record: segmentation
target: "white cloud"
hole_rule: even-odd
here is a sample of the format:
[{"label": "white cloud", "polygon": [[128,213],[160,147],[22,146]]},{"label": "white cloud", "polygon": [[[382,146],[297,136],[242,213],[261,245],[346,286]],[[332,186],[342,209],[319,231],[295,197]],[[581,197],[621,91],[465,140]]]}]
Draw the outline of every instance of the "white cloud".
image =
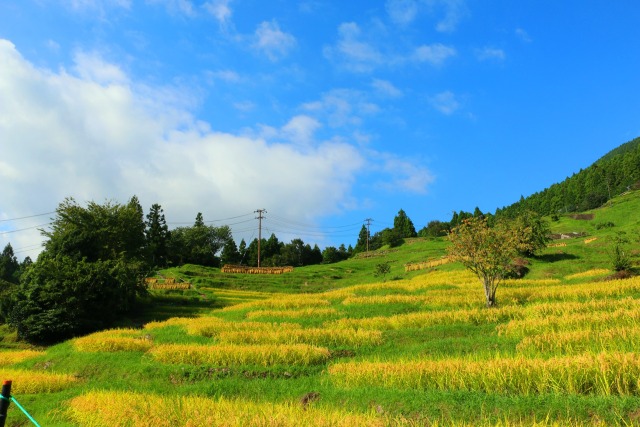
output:
[{"label": "white cloud", "polygon": [[376,186],[390,192],[397,192],[399,191],[420,194],[426,194],[429,185],[436,179],[425,167],[416,164],[414,160],[403,159],[397,156],[387,153],[378,153],[377,156],[380,157],[382,171],[388,177],[383,181],[377,181]]},{"label": "white cloud", "polygon": [[407,25],[414,21],[418,12],[419,5],[417,0],[387,0],[385,7],[392,22],[401,25]]},{"label": "white cloud", "polygon": [[367,100],[363,93],[354,90],[344,89],[335,89],[323,94],[320,100],[306,103],[302,105],[302,109],[319,117],[327,122],[330,127],[335,128],[350,128],[360,126],[365,118],[376,114],[381,110],[377,105]]},{"label": "white cloud", "polygon": [[296,40],[294,36],[288,33],[281,31],[277,22],[275,21],[268,22],[264,21],[258,27],[255,32],[255,38],[254,47],[263,52],[273,61],[277,60],[287,55],[296,45]]},{"label": "white cloud", "polygon": [[383,63],[384,58],[377,48],[371,44],[361,40],[361,29],[355,22],[341,23],[338,29],[339,38],[335,46],[328,46],[324,48],[325,57],[333,61],[338,63],[347,69],[354,72],[369,72]]},{"label": "white cloud", "polygon": [[[338,29],[338,40],[334,46],[325,46],[324,51],[325,57],[340,67],[352,72],[361,73],[367,73],[384,66],[396,66],[408,63],[428,63],[434,66],[440,66],[449,58],[456,55],[456,50],[452,47],[437,43],[429,45],[421,45],[408,53],[402,52],[397,52],[393,46],[388,46],[384,51],[379,48],[373,40],[375,35],[365,36],[359,25],[352,22],[341,24]],[[377,28],[372,32],[380,35],[381,29]]]},{"label": "white cloud", "polygon": [[460,107],[460,103],[457,99],[454,93],[448,91],[444,91],[434,96],[429,98],[430,104],[436,109],[442,113],[446,115],[450,115],[457,111]]},{"label": "white cloud", "polygon": [[232,11],[230,7],[231,0],[212,0],[206,2],[203,6],[223,27],[228,25],[230,21],[232,15]]},{"label": "white cloud", "polygon": [[124,72],[118,66],[105,62],[97,52],[87,52],[77,51],[74,56],[75,65],[74,69],[79,76],[84,80],[101,84],[107,84],[116,83],[118,84],[127,83],[128,78]]},{"label": "white cloud", "polygon": [[381,95],[393,98],[398,98],[403,96],[402,91],[395,86],[390,82],[385,80],[377,79],[372,80],[372,87]]},{"label": "white cloud", "polygon": [[482,61],[491,60],[496,60],[500,61],[505,60],[506,56],[505,52],[501,49],[489,47],[485,47],[481,49],[477,49],[475,53],[478,60]]},{"label": "white cloud", "polygon": [[452,32],[456,30],[461,20],[470,14],[464,0],[426,0],[432,6],[444,8],[444,16],[436,25],[436,30],[440,32]]},{"label": "white cloud", "polygon": [[456,49],[437,43],[430,45],[423,45],[417,48],[414,53],[412,59],[418,62],[427,62],[437,66],[441,65],[449,58],[456,55]]},{"label": "white cloud", "polygon": [[207,78],[212,82],[216,80],[220,80],[229,83],[236,83],[241,80],[240,75],[236,72],[232,70],[222,70],[210,71],[205,73]]},{"label": "white cloud", "polygon": [[292,118],[282,129],[284,134],[290,142],[304,146],[310,146],[314,140],[314,134],[321,126],[319,121],[306,115],[299,115]]},{"label": "white cloud", "polygon": [[[282,215],[308,220],[339,211],[351,200],[351,188],[357,175],[364,167],[365,159],[355,146],[339,140],[314,141],[314,132],[321,126],[317,119],[303,115],[292,118],[277,134],[288,136],[288,141],[273,141],[212,131],[207,124],[197,121],[185,107],[193,101],[179,99],[179,90],[145,87],[131,81],[117,66],[106,64],[93,55],[78,55],[75,74],[39,69],[24,59],[10,42],[0,39],[0,127],[0,218],[14,218],[53,210],[66,196],[74,196],[78,202],[114,200],[123,203],[136,193],[146,211],[155,202],[162,204],[169,221],[189,221],[200,211],[209,219],[224,218],[253,211],[258,207],[272,208]],[[31,233],[0,234],[0,247],[11,241],[14,248],[31,246],[42,241],[36,229]],[[0,223],[5,230],[20,228],[24,224]],[[94,67],[100,63],[109,70],[105,73],[98,73]],[[25,225],[40,225],[43,220],[36,218]],[[299,145],[313,140],[314,144]]]}]

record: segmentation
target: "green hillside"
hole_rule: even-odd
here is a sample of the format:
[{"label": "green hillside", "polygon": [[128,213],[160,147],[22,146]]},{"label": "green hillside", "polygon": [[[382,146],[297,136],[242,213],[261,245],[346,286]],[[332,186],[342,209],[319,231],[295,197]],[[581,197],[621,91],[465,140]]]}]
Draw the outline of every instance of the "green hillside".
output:
[{"label": "green hillside", "polygon": [[[157,271],[157,278],[191,283],[190,289],[152,290],[138,311],[121,323],[122,328],[100,332],[42,349],[16,342],[14,333],[4,329],[0,374],[14,382],[13,395],[42,426],[188,426],[211,425],[347,426],[500,425],[577,426],[638,425],[640,358],[636,355],[640,331],[640,276],[614,280],[611,257],[614,239],[623,238],[636,272],[640,266],[640,191],[631,190],[596,209],[547,218],[556,239],[529,261],[525,278],[506,280],[497,291],[498,308],[487,309],[479,280],[458,264],[441,261],[446,253],[447,238],[415,238],[396,248],[383,248],[334,264],[304,267],[279,275],[225,274],[218,269],[191,265]],[[11,404],[7,426],[28,425],[27,417]],[[387,275],[375,275],[382,263],[391,266]],[[406,265],[422,263],[424,268],[408,272]]]}]

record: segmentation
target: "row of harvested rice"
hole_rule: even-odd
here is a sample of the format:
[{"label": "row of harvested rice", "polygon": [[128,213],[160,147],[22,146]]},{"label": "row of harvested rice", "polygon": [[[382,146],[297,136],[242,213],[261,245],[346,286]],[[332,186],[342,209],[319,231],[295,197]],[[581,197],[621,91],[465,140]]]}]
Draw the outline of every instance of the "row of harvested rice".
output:
[{"label": "row of harvested rice", "polygon": [[77,382],[77,378],[72,375],[66,374],[61,374],[13,369],[0,369],[0,376],[5,379],[11,379],[13,383],[11,392],[14,394],[32,394],[54,392],[60,391],[72,386]]},{"label": "row of harvested rice", "polygon": [[307,329],[291,330],[235,331],[218,333],[218,341],[222,343],[243,344],[300,344],[323,345],[333,347],[345,346],[354,347],[360,347],[366,345],[379,345],[382,341],[382,332],[375,330],[370,330],[309,328]]},{"label": "row of harvested rice", "polygon": [[328,370],[331,380],[340,387],[367,387],[376,386],[389,388],[435,390],[472,390],[490,393],[528,395],[547,393],[591,394],[600,395],[634,395],[640,391],[640,354],[632,353],[602,353],[560,357],[547,359],[518,357],[514,358],[499,358],[487,360],[453,359],[395,362],[354,362],[333,364]]},{"label": "row of harvested rice", "polygon": [[548,332],[556,332],[580,329],[585,325],[589,325],[591,329],[596,330],[608,329],[614,327],[623,327],[636,326],[640,324],[640,307],[628,309],[619,309],[612,312],[602,311],[598,312],[551,315],[545,317],[537,318],[514,319],[506,323],[497,326],[497,330],[500,335],[516,337],[523,337],[528,335],[537,334]]},{"label": "row of harvested rice", "polygon": [[156,360],[162,363],[175,364],[204,365],[232,366],[241,365],[258,365],[262,366],[285,365],[300,365],[305,366],[325,363],[330,357],[329,349],[303,344],[279,345],[264,344],[260,345],[239,345],[229,344],[209,345],[187,344],[167,344],[153,347],[148,353]]},{"label": "row of harvested rice", "polygon": [[485,308],[481,309],[449,310],[417,312],[397,315],[387,317],[383,316],[357,319],[345,318],[324,323],[325,328],[345,328],[386,330],[410,328],[423,328],[441,324],[456,323],[484,324],[504,322],[515,318],[524,319],[524,311],[521,307],[505,306],[489,310]]},{"label": "row of harvested rice", "polygon": [[291,310],[258,310],[247,312],[245,316],[249,319],[268,318],[300,319],[327,317],[337,316],[340,313],[334,308],[329,307],[327,308],[315,308],[307,308]]},{"label": "row of harvested rice", "polygon": [[522,352],[532,351],[550,354],[559,352],[565,354],[572,354],[581,353],[589,351],[628,351],[635,350],[640,339],[640,325],[624,327],[615,326],[603,330],[585,329],[557,332],[550,332],[542,333],[525,337],[517,344],[516,349]]},{"label": "row of harvested rice", "polygon": [[268,426],[291,427],[306,426],[315,427],[381,427],[389,424],[385,420],[373,414],[354,414],[349,412],[290,403],[262,403],[239,399],[209,398],[194,396],[164,396],[126,392],[93,391],[71,399],[68,413],[74,422],[81,426],[191,427],[210,426],[238,427],[243,426]]}]

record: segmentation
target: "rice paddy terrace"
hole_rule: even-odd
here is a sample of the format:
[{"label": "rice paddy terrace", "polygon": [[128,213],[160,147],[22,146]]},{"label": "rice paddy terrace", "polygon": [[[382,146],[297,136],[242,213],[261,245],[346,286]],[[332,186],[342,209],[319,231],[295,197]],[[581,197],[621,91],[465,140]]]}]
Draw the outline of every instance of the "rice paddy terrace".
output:
[{"label": "rice paddy terrace", "polygon": [[[530,273],[523,279],[505,281],[498,290],[498,308],[485,309],[483,292],[477,278],[456,264],[445,263],[414,271],[404,271],[404,263],[419,262],[419,245],[429,246],[422,261],[443,255],[444,242],[422,241],[376,258],[356,260],[297,275],[307,275],[307,288],[276,281],[260,288],[255,279],[227,278],[217,271],[172,271],[195,282],[199,303],[132,328],[120,328],[83,336],[46,349],[5,349],[0,360],[2,378],[14,380],[13,394],[42,426],[406,426],[640,425],[640,276],[612,280],[605,241],[615,232],[625,231],[630,238],[630,247],[637,249],[635,216],[619,213],[637,203],[637,199],[623,199],[597,212],[591,220],[563,218],[552,226],[560,232],[580,232],[580,237],[559,241],[530,263]],[[392,271],[385,281],[363,273],[382,259],[392,262]],[[29,420],[12,404],[6,425],[28,425]],[[329,274],[343,275],[330,284],[326,278]],[[606,221],[617,225],[604,228],[593,225]],[[180,294],[184,290],[153,291]],[[315,274],[323,276],[315,282],[310,278]],[[350,270],[359,280],[346,277]]]}]

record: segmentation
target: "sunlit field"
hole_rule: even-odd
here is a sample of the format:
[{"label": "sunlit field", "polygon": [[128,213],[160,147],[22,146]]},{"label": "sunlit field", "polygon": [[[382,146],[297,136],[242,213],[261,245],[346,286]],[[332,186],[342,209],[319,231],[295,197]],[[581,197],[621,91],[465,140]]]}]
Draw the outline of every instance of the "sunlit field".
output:
[{"label": "sunlit field", "polygon": [[[275,294],[232,292],[241,302],[194,317],[176,317],[148,323],[141,329],[123,328],[94,333],[44,350],[5,351],[2,374],[14,381],[14,392],[46,426],[252,425],[379,426],[410,425],[637,425],[640,412],[640,357],[636,352],[640,331],[640,278],[601,281],[610,271],[594,268],[560,278],[508,280],[498,289],[499,307],[486,309],[479,280],[465,270],[431,270],[407,279],[362,284],[315,294]],[[9,420],[19,426],[27,418],[12,407]]]}]

